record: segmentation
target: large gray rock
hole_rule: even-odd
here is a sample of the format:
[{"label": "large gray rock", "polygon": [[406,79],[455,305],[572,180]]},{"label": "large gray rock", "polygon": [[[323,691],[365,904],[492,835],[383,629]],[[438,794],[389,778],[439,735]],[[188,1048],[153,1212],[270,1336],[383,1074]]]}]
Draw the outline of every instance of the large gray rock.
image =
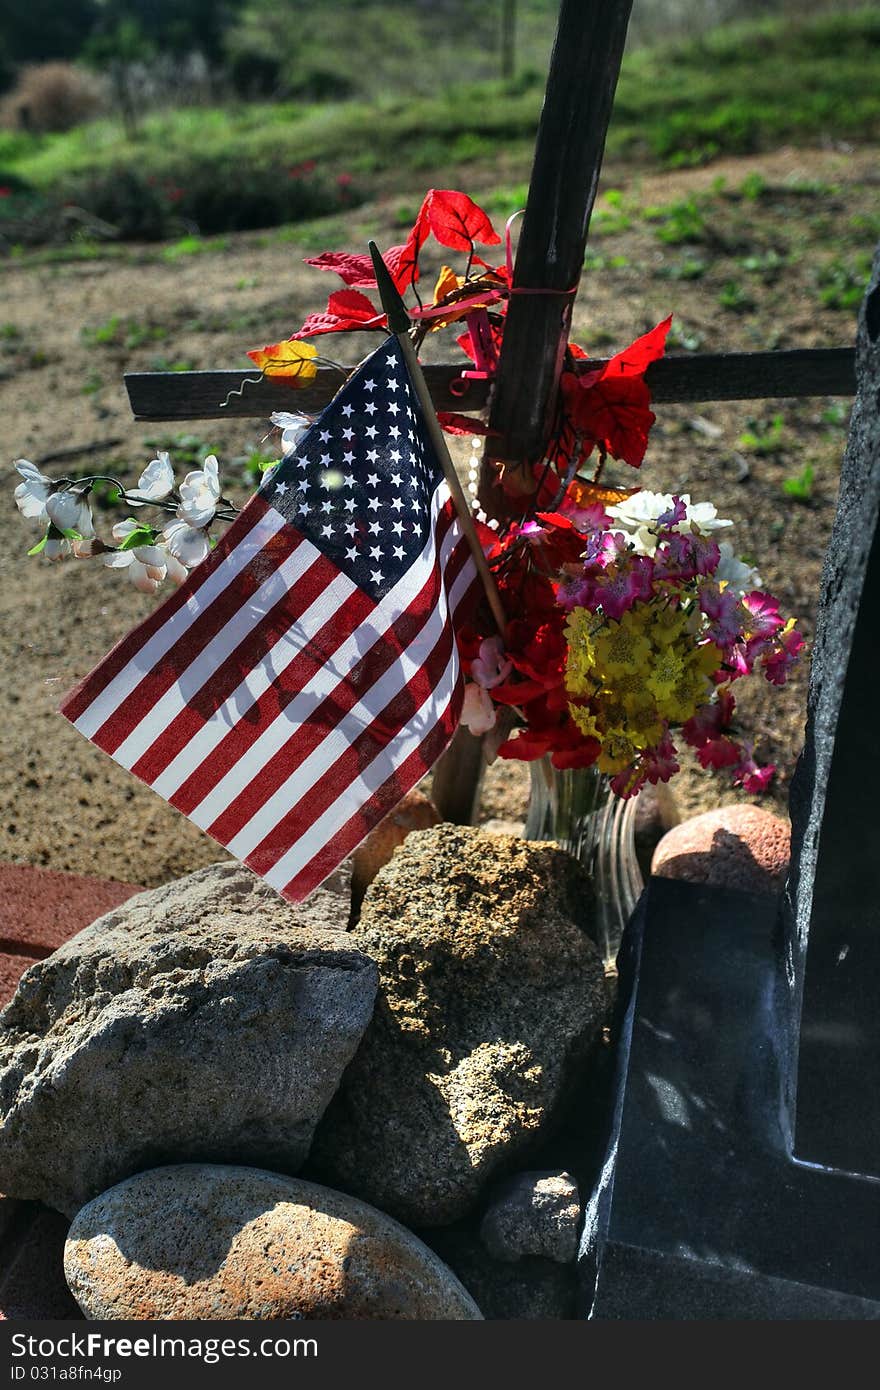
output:
[{"label": "large gray rock", "polygon": [[248,1319],[480,1319],[479,1309],[451,1271],[420,1240],[388,1217],[356,1199],[314,1184],[251,1168],[183,1164],[156,1169],[131,1178],[90,1202],[76,1215],[66,1243],[64,1265],[69,1286],[86,1316],[93,1319]]},{"label": "large gray rock", "polygon": [[246,869],[231,862],[207,867],[173,884],[138,895],[103,917],[27,972],[0,1020],[0,1191],[12,1196],[38,1198],[71,1216],[87,1200],[134,1172],[167,1161],[198,1159],[254,1162],[296,1172],[307,1154],[314,1130],[365,1030],[376,995],[376,968],[346,933],[318,928],[318,903],[294,909]]},{"label": "large gray rock", "polygon": [[592,885],[578,862],[556,846],[446,824],[411,834],[368,888],[354,939],[379,964],[380,992],[373,1021],[316,1136],[310,1162],[316,1177],[354,1192],[409,1224],[426,1227],[452,1222],[467,1212],[492,1174],[515,1161],[544,1132],[604,1023],[606,1010],[602,958],[585,931],[591,915]]}]

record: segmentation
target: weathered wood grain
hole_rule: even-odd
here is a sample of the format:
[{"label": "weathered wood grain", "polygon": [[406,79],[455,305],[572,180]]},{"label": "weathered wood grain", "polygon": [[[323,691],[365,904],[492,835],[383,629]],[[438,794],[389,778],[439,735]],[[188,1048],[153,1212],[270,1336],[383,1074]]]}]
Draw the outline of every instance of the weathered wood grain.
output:
[{"label": "weathered wood grain", "polygon": [[[819,396],[853,396],[855,389],[854,348],[832,348],[766,352],[669,356],[651,365],[646,376],[655,403],[701,402]],[[298,391],[268,379],[258,381],[223,405],[230,392],[239,390],[245,378],[255,382],[255,374],[239,370],[229,371],[125,374],[125,382],[135,419],[150,421],[176,421],[231,418],[266,419],[273,410],[319,411],[327,404],[344,380],[342,373],[324,368],[310,387]],[[461,382],[459,365],[443,364],[424,367],[436,409],[472,413],[486,405],[487,383],[469,381],[465,395],[454,394],[451,387]],[[602,366],[605,359],[591,359],[580,364],[580,369],[588,372]]]}]

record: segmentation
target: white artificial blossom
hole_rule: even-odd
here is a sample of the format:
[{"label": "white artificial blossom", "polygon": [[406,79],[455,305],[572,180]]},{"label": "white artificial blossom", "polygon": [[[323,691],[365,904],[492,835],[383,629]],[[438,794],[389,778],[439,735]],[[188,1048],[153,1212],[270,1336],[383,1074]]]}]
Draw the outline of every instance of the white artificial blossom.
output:
[{"label": "white artificial blossom", "polygon": [[187,474],[180,488],[180,504],[176,515],[190,527],[201,528],[206,526],[213,520],[221,495],[218,461],[214,455],[209,455],[206,459],[203,469],[193,471]]},{"label": "white artificial blossom", "polygon": [[174,489],[174,473],[168,452],[162,451],[148,465],[140,477],[137,489],[127,492],[127,499],[130,504],[137,507],[165,500]]},{"label": "white artificial blossom", "polygon": [[[167,575],[166,556],[158,545],[148,544],[143,546],[136,546],[128,550],[113,550],[103,553],[102,560],[106,567],[123,571],[135,588],[147,593],[154,593]],[[134,532],[140,529],[139,525],[132,517],[115,524],[112,529],[113,538],[121,544]]]},{"label": "white artificial blossom", "polygon": [[[672,494],[661,494],[642,489],[620,503],[606,507],[607,514],[625,535],[637,554],[654,556],[657,546],[656,524],[660,516],[672,508],[675,500]],[[718,516],[716,507],[711,503],[691,503],[690,494],[683,494],[680,498],[686,509],[686,519],[672,528],[680,533],[696,530],[705,537],[718,530],[727,530],[733,526],[733,522]]]},{"label": "white artificial blossom", "polygon": [[49,518],[46,512],[46,503],[53,485],[51,480],[47,478],[28,460],[18,458],[13,465],[25,481],[15,486],[14,499],[19,510],[26,519],[34,521],[43,526],[47,526]]},{"label": "white artificial blossom", "polygon": [[163,529],[164,547],[172,558],[188,570],[193,568],[204,560],[210,552],[210,542],[203,527],[191,525],[181,519],[175,519]]}]

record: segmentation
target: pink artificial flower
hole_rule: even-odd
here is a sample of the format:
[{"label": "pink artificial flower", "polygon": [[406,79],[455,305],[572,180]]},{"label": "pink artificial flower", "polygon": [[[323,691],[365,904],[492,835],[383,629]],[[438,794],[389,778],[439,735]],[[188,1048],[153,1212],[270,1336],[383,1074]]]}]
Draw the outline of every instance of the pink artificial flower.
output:
[{"label": "pink artificial flower", "polygon": [[677,759],[677,750],[672,741],[668,726],[666,726],[663,736],[655,746],[646,750],[642,755],[641,762],[648,781],[655,785],[659,782],[668,782],[672,776],[680,770],[680,765]]},{"label": "pink artificial flower", "polygon": [[741,636],[742,623],[737,595],[729,589],[722,590],[718,584],[710,581],[699,586],[699,605],[701,610],[709,620],[707,631],[713,642],[725,651],[733,646]]},{"label": "pink artificial flower", "polygon": [[747,793],[758,795],[764,793],[776,770],[775,765],[758,766],[753,757],[753,745],[747,742],[743,746],[741,759],[733,772],[733,786],[742,786]]},{"label": "pink artificial flower", "polygon": [[562,502],[561,513],[568,518],[576,529],[584,534],[604,531],[611,523],[611,519],[601,504],[597,503],[584,507],[579,507],[567,499]]},{"label": "pink artificial flower", "polygon": [[720,562],[720,550],[717,543],[701,535],[673,532],[658,546],[655,556],[657,578],[679,581],[692,579],[697,575],[709,575],[714,573]]},{"label": "pink artificial flower", "polygon": [[513,668],[512,662],[504,656],[502,639],[497,636],[481,641],[478,656],[471,662],[471,674],[474,681],[485,690],[491,689],[498,685],[509,676]]},{"label": "pink artificial flower", "polygon": [[778,601],[771,595],[756,590],[742,596],[741,603],[749,614],[748,629],[752,637],[757,636],[767,637],[774,634],[784,626],[784,620],[780,614]]},{"label": "pink artificial flower", "polygon": [[805,643],[803,637],[795,628],[777,638],[776,649],[763,657],[762,663],[766,679],[772,684],[779,686],[784,685],[791,669],[798,660]]}]

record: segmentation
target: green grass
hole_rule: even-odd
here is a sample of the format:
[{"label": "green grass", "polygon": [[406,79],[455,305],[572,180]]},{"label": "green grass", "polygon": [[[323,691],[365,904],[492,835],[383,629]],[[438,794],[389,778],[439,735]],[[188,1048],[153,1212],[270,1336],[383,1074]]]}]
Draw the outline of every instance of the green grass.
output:
[{"label": "green grass", "polygon": [[[0,243],[16,243],[15,217],[26,217],[28,198],[50,224],[45,201],[63,197],[121,226],[123,236],[178,236],[178,255],[198,254],[190,227],[173,224],[178,213],[205,232],[310,220],[371,196],[422,189],[427,183],[467,182],[467,168],[503,158],[526,165],[534,140],[542,97],[540,80],[453,85],[425,97],[383,95],[373,102],[246,104],[145,114],[137,141],[127,142],[118,121],[106,119],[58,136],[0,132],[0,182],[12,191],[0,201]],[[610,155],[644,157],[673,166],[699,163],[723,153],[748,153],[786,142],[880,138],[880,8],[724,27],[696,40],[634,51],[626,57],[607,145]],[[658,236],[673,245],[700,242],[703,230],[700,207],[658,210]],[[608,195],[593,218],[593,235],[617,232],[629,214]],[[765,196],[762,180],[746,182],[736,196],[749,201]],[[497,215],[523,205],[517,188],[514,195],[489,209]]]}]

